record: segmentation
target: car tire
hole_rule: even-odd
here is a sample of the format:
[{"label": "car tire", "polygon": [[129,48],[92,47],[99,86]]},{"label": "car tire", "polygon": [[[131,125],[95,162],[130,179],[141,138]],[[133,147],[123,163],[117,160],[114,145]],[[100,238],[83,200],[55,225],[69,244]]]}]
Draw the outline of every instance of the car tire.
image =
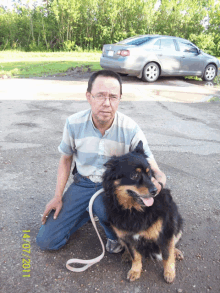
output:
[{"label": "car tire", "polygon": [[156,63],[152,62],[151,62],[147,64],[146,64],[143,70],[143,72],[142,77],[143,81],[150,82],[155,82],[158,78],[160,74],[160,70],[159,67]]},{"label": "car tire", "polygon": [[217,70],[215,66],[216,65],[210,64],[207,66],[206,66],[203,77],[201,78],[205,81],[210,81],[214,80],[214,79],[216,76]]}]

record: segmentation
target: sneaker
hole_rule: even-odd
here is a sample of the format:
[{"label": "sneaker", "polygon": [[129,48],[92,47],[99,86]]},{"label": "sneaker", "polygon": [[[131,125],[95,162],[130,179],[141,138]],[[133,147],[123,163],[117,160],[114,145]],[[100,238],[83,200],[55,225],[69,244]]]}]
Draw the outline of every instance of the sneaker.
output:
[{"label": "sneaker", "polygon": [[107,238],[106,249],[109,253],[117,253],[121,252],[124,248],[123,247],[118,240],[114,240],[108,239]]},{"label": "sneaker", "polygon": [[93,217],[95,222],[98,222],[99,220],[99,219],[95,214],[94,217]]}]

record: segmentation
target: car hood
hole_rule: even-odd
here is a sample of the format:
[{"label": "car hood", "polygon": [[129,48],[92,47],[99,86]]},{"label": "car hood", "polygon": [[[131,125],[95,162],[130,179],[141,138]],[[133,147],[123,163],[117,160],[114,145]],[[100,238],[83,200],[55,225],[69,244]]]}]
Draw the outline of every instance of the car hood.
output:
[{"label": "car hood", "polygon": [[203,56],[204,55],[206,57],[208,57],[214,59],[218,61],[219,60],[215,57],[202,51],[201,50]]}]

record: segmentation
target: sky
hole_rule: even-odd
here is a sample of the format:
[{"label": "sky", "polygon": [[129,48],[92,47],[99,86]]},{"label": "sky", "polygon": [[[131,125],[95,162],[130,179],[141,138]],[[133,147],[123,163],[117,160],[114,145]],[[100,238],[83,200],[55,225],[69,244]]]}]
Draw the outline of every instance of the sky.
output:
[{"label": "sky", "polygon": [[[11,8],[14,3],[19,2],[18,0],[0,0],[0,5],[3,5],[4,7]],[[34,2],[40,4],[46,0],[20,0],[21,3],[24,4],[28,3],[33,4]]]}]

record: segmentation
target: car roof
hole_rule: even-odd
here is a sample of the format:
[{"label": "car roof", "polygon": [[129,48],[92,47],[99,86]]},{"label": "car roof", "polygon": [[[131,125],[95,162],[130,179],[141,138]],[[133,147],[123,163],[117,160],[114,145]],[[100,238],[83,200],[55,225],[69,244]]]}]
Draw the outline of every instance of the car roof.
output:
[{"label": "car roof", "polygon": [[147,35],[137,35],[126,39],[138,38],[149,37],[155,38],[153,39],[160,38],[173,38],[186,41],[193,44],[191,41],[183,38],[174,36],[162,35],[154,34],[156,35],[149,34],[145,34]]},{"label": "car roof", "polygon": [[123,43],[123,41],[128,40],[131,39],[129,40],[135,39],[144,38],[148,37],[153,39],[156,40],[162,38],[173,38],[177,40],[182,40],[192,44],[195,46],[195,44],[194,44],[190,41],[186,39],[179,37],[173,36],[163,35],[153,34],[155,35],[151,34],[147,34],[143,35],[136,35],[122,40],[122,41],[116,42],[120,44],[121,43]]},{"label": "car roof", "polygon": [[154,35],[150,34],[145,34],[147,35],[137,35],[130,38],[136,38],[141,37],[139,38],[146,37],[152,37],[157,38],[155,37],[161,38],[162,37],[171,38],[175,38],[184,40],[188,41],[187,40],[180,37],[173,36],[163,35],[157,35],[159,34]]}]

